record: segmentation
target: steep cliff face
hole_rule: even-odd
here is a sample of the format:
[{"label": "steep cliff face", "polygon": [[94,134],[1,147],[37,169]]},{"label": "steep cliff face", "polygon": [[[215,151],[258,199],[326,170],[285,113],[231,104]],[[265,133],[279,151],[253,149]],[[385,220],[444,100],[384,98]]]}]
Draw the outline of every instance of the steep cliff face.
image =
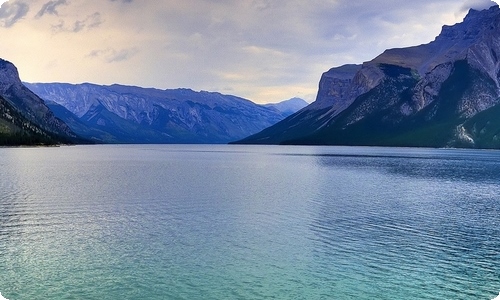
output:
[{"label": "steep cliff face", "polygon": [[78,140],[77,136],[70,129],[67,125],[55,116],[40,98],[24,86],[21,81],[16,67],[10,62],[0,59],[0,106],[1,110],[0,121],[1,125],[0,134],[2,137],[0,143],[12,145],[17,144],[44,144],[71,143]]},{"label": "steep cliff face", "polygon": [[41,84],[25,84],[45,100],[50,101],[55,112],[69,124],[74,131],[83,136],[94,140],[113,143],[225,143],[248,136],[276,123],[285,117],[284,113],[273,107],[266,107],[238,97],[205,91],[197,92],[187,89],[164,90],[117,85],[105,86],[90,84],[81,84],[77,85],[57,83]]},{"label": "steep cliff face", "polygon": [[307,108],[310,110],[315,110],[319,109],[330,108],[333,112],[341,110],[343,106],[348,106],[356,96],[356,91],[353,91],[355,76],[357,72],[361,69],[361,65],[345,65],[337,68],[333,68],[322,74],[319,85],[319,90],[315,101]]},{"label": "steep cliff face", "polygon": [[[330,144],[416,146],[500,147],[496,133],[500,128],[494,128],[486,118],[492,118],[492,113],[484,113],[499,106],[500,38],[500,10],[497,5],[487,10],[479,11],[471,10],[462,23],[451,26],[444,26],[440,35],[431,43],[413,47],[387,50],[371,61],[365,63],[355,72],[347,73],[346,69],[355,70],[354,66],[345,66],[333,69],[324,74],[320,83],[317,100],[302,111],[308,111],[307,115],[298,113],[278,124],[242,141],[246,143],[262,143]],[[479,129],[480,124],[486,125]]]}]

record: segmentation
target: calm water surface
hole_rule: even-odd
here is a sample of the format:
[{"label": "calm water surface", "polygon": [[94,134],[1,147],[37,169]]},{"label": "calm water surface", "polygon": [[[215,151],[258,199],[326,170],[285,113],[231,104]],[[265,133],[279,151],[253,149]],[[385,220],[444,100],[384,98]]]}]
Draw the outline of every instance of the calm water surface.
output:
[{"label": "calm water surface", "polygon": [[332,147],[218,146],[155,146],[86,146],[51,148],[0,148],[0,293],[10,300],[66,299],[493,299],[500,290],[500,152],[494,151]]}]

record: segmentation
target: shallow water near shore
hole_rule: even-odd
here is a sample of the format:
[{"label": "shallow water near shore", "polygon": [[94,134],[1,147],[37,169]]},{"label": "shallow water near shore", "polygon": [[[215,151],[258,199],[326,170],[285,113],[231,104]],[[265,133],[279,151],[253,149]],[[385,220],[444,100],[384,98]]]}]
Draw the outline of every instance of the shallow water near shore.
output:
[{"label": "shallow water near shore", "polygon": [[499,151],[358,147],[322,147],[207,145],[100,145],[51,148],[0,148],[0,293],[9,300],[34,299],[406,299],[494,299],[500,290],[500,155]]}]

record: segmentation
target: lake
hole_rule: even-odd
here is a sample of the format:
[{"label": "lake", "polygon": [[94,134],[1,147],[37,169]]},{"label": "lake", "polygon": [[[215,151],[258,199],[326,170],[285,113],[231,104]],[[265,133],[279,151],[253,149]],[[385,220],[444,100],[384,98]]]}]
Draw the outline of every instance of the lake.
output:
[{"label": "lake", "polygon": [[344,147],[249,146],[232,145],[99,145],[50,148],[0,148],[0,293],[10,300],[61,299],[406,299],[493,299],[500,290],[500,152],[480,150]]}]

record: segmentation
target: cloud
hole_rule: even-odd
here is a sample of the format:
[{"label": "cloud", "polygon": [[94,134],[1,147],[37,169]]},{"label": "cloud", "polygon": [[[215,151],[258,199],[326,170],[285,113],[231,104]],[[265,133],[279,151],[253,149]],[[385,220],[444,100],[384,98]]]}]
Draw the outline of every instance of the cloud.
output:
[{"label": "cloud", "polygon": [[87,56],[91,58],[100,58],[107,62],[107,63],[111,63],[125,61],[129,59],[139,52],[140,51],[136,48],[130,48],[126,49],[116,50],[112,48],[106,48],[108,49],[100,50],[94,50],[90,52]]},{"label": "cloud", "polygon": [[103,23],[100,12],[96,12],[88,16],[83,20],[75,22],[73,28],[73,32],[78,32],[84,29],[85,28],[90,29],[95,28],[99,26]]},{"label": "cloud", "polygon": [[70,32],[77,33],[82,31],[85,29],[91,29],[99,27],[103,23],[101,15],[99,12],[96,12],[88,16],[82,20],[78,20],[74,21],[71,25],[67,26],[65,21],[60,20],[58,24],[52,26],[52,30],[55,32]]},{"label": "cloud", "polygon": [[28,13],[29,9],[29,5],[21,1],[12,0],[3,3],[0,8],[0,25],[7,28],[11,27]]},{"label": "cloud", "polygon": [[460,10],[461,13],[466,12],[470,9],[480,10],[487,9],[492,6],[499,5],[495,2],[490,0],[467,0],[462,6]]},{"label": "cloud", "polygon": [[50,1],[44,4],[40,10],[36,15],[37,16],[34,17],[39,18],[46,14],[49,14],[58,16],[57,6],[63,5],[67,5],[67,1],[65,0],[52,0],[54,1]]}]

